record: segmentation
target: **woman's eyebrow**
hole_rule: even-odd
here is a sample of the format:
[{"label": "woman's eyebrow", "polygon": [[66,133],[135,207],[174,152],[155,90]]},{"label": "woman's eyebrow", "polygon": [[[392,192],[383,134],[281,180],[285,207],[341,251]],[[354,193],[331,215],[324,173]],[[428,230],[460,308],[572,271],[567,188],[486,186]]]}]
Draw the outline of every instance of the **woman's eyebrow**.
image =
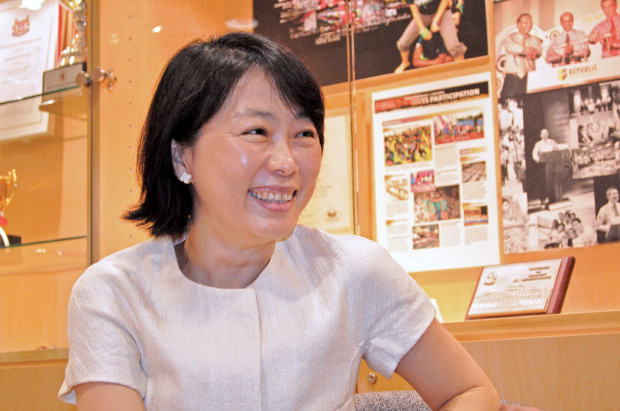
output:
[{"label": "woman's eyebrow", "polygon": [[[250,108],[248,109],[241,110],[233,114],[233,118],[252,117],[257,117],[271,119],[275,118],[275,114],[270,112],[259,109]],[[301,109],[293,111],[294,116],[298,119],[305,119],[309,120],[311,118]]]},{"label": "woman's eyebrow", "polygon": [[257,117],[266,118],[270,119],[275,117],[276,116],[272,113],[267,111],[265,111],[258,109],[245,109],[234,113],[233,116],[234,118],[249,117]]}]

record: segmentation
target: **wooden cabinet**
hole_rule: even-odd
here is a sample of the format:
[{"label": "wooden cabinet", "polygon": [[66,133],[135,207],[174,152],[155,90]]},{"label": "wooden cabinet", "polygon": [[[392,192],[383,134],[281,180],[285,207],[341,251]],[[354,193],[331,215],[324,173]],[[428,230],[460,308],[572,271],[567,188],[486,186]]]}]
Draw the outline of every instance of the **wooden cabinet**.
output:
[{"label": "wooden cabinet", "polygon": [[58,349],[18,352],[14,353],[0,353],[0,406],[1,410],[22,411],[42,410],[49,411],[66,411],[77,410],[75,406],[62,403],[57,398],[57,393],[63,379],[67,360],[68,350],[64,349]]},{"label": "wooden cabinet", "polygon": [[[611,410],[616,408],[620,397],[616,387],[620,374],[620,311],[603,311],[589,313],[530,316],[445,323],[446,328],[457,338],[482,367],[498,389],[502,398],[535,406],[545,410]],[[410,385],[396,374],[389,380],[377,374],[362,362],[358,384],[358,392],[411,389]]]}]

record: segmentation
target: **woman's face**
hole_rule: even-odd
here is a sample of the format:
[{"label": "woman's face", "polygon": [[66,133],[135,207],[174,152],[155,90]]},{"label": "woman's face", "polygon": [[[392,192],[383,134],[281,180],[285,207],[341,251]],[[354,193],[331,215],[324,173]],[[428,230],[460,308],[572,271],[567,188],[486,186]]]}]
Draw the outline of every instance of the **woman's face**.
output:
[{"label": "woman's face", "polygon": [[502,209],[504,214],[508,214],[510,210],[510,205],[507,200],[504,200],[502,203]]},{"label": "woman's face", "polygon": [[[194,191],[194,212],[191,228],[206,230],[206,234],[243,246],[251,246],[288,237],[292,232],[300,214],[310,199],[319,173],[322,152],[317,131],[311,120],[287,106],[274,88],[270,79],[260,69],[251,69],[240,80],[216,115],[204,125],[194,146],[183,149],[182,156],[183,164],[191,174]],[[181,172],[179,163],[175,163],[177,173]]]}]

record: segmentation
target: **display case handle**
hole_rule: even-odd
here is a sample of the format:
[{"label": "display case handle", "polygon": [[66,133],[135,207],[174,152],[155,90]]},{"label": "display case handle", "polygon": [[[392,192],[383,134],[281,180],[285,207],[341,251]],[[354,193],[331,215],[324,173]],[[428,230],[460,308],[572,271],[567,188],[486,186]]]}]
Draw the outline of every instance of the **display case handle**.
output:
[{"label": "display case handle", "polygon": [[91,74],[90,74],[85,71],[81,71],[76,77],[76,82],[82,86],[87,87],[91,85],[93,81],[97,83],[101,83],[105,82],[105,84],[108,90],[112,90],[114,88],[114,84],[117,82],[117,78],[112,70],[112,69],[105,70],[99,67],[96,67]]}]

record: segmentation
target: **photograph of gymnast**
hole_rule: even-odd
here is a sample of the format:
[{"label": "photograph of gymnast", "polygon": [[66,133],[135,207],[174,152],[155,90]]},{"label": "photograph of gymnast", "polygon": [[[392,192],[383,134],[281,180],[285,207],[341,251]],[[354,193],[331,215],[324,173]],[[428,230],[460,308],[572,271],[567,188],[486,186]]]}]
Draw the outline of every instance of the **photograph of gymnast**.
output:
[{"label": "photograph of gymnast", "polygon": [[255,32],[269,36],[285,44],[300,56],[316,75],[321,85],[328,85],[347,81],[347,33],[354,37],[352,55],[355,60],[355,78],[360,79],[394,73],[488,55],[485,0],[367,0],[352,2],[341,0],[311,0],[282,2],[275,0],[254,0],[254,17],[258,22]]}]

